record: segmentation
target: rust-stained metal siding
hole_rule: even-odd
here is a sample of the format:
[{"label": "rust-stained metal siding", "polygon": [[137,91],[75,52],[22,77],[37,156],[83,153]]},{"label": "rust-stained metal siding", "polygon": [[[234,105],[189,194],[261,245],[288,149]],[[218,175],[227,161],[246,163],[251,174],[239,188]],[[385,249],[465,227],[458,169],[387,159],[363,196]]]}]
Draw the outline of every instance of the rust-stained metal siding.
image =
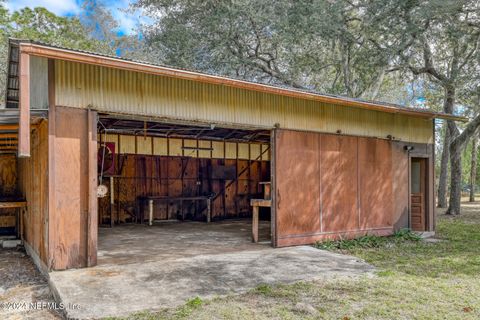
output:
[{"label": "rust-stained metal siding", "polygon": [[90,65],[57,60],[55,64],[56,86],[56,105],[83,108],[91,107],[103,111],[137,115],[164,117],[172,119],[213,123],[236,126],[272,128],[277,124],[282,128],[307,131],[334,133],[340,130],[342,134],[383,138],[390,136],[403,141],[423,143],[433,143],[432,120],[329,104],[252,91],[231,87],[210,84]]}]

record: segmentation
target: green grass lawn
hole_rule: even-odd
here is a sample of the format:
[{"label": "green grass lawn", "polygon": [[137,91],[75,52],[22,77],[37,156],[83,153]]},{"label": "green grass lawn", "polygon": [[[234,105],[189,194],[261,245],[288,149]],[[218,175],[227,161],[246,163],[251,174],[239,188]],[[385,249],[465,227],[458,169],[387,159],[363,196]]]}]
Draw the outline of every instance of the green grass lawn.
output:
[{"label": "green grass lawn", "polygon": [[130,319],[345,319],[480,319],[480,204],[465,204],[463,216],[450,218],[438,213],[436,238],[442,240],[434,243],[401,237],[378,240],[372,239],[352,245],[348,243],[344,245],[332,244],[327,246],[332,250],[357,256],[376,266],[378,270],[374,276],[366,276],[359,278],[339,278],[326,281],[274,286],[261,286],[246,294],[204,301],[197,298],[190,301],[180,308],[165,310],[158,313],[144,313],[132,315]]}]

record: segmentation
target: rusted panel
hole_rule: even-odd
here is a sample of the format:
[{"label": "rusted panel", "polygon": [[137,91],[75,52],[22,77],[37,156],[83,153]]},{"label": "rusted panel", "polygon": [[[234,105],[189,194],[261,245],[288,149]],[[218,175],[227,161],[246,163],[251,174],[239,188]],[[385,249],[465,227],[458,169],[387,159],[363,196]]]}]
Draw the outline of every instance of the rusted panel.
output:
[{"label": "rusted panel", "polygon": [[356,183],[358,173],[357,170],[357,151],[358,139],[355,137],[326,135],[322,135],[320,146],[320,173],[322,216],[322,232],[335,232],[355,230],[359,229],[358,208],[358,187]]},{"label": "rusted panel", "polygon": [[89,204],[88,199],[89,190],[88,139],[88,121],[87,110],[59,107],[55,107],[55,118],[54,160],[55,158],[53,189],[55,196],[54,210],[49,212],[50,237],[54,239],[55,246],[51,250],[51,267],[56,270],[87,266],[87,237]]},{"label": "rusted panel", "polygon": [[348,102],[338,103],[314,101],[251,91],[243,89],[172,78],[135,73],[131,71],[119,71],[112,69],[57,60],[57,74],[60,79],[56,86],[60,94],[56,99],[59,105],[83,108],[90,105],[101,111],[140,114],[155,117],[163,117],[208,123],[231,124],[252,128],[273,128],[277,122],[281,128],[329,133],[334,133],[340,130],[344,134],[374,137],[386,139],[389,135],[403,141],[426,143],[433,143],[432,124],[430,117],[419,118],[404,114],[384,112],[377,110],[366,110],[348,106]]},{"label": "rusted panel", "polygon": [[20,87],[19,107],[20,111],[19,122],[18,149],[18,157],[30,157],[30,56],[26,54],[21,52],[20,55],[20,64],[19,66],[20,70],[19,89]]},{"label": "rusted panel", "polygon": [[358,152],[360,203],[360,214],[359,221],[361,229],[385,227],[393,225],[392,216],[393,211],[392,176],[392,158],[391,143],[384,140],[376,139],[358,138]]},{"label": "rusted panel", "polygon": [[320,232],[320,204],[319,197],[320,193],[319,168],[319,135],[314,133],[278,130],[275,136],[276,164],[276,231],[279,238],[287,236],[302,235],[312,233]]}]

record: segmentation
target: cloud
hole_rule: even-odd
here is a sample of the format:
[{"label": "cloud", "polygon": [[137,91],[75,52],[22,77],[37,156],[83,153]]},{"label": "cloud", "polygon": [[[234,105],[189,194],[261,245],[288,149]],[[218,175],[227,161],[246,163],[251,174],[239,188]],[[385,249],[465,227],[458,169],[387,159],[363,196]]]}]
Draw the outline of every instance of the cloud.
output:
[{"label": "cloud", "polygon": [[10,0],[5,4],[8,10],[12,11],[16,11],[25,7],[31,7],[29,8],[39,7],[43,7],[56,14],[61,16],[72,15],[76,14],[80,11],[80,7],[76,0]]},{"label": "cloud", "polygon": [[110,9],[112,15],[119,25],[119,29],[118,31],[124,34],[131,34],[136,32],[136,28],[143,23],[149,24],[152,20],[142,14],[141,10],[129,10],[131,2],[132,3],[136,1],[132,0],[103,0],[101,3]]},{"label": "cloud", "polygon": [[[113,17],[117,20],[119,27],[117,31],[121,34],[134,34],[138,25],[144,23],[148,24],[151,23],[151,19],[141,14],[141,10],[129,11],[130,4],[137,0],[96,0],[109,9]],[[43,7],[60,16],[72,16],[79,15],[83,9],[81,8],[83,0],[8,0],[6,7],[11,11],[15,11],[27,7],[33,8],[36,7]]]}]

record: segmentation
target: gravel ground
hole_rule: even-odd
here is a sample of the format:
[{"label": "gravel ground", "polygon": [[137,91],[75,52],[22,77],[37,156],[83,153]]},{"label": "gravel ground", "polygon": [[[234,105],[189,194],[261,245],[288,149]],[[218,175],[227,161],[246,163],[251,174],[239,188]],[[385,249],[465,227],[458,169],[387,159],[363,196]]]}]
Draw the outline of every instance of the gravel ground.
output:
[{"label": "gravel ground", "polygon": [[54,319],[62,319],[61,314],[52,307],[55,302],[51,293],[46,279],[37,269],[23,249],[0,249],[0,319],[33,319],[37,320]]}]

